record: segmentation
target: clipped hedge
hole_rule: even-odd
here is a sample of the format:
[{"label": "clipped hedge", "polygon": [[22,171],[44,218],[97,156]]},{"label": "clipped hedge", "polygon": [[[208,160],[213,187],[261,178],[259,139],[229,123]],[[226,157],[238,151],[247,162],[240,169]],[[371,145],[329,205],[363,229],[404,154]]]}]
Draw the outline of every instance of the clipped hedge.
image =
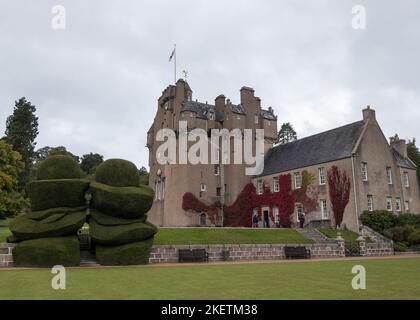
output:
[{"label": "clipped hedge", "polygon": [[126,160],[120,159],[109,159],[104,162],[97,167],[95,175],[95,180],[101,183],[116,187],[131,187],[129,186],[138,187],[139,185],[139,181],[140,177],[139,172],[136,166],[131,162]]},{"label": "clipped hedge", "polygon": [[81,176],[81,171],[78,163],[71,156],[61,155],[57,155],[55,156],[51,156],[40,162],[39,166],[37,170],[37,180],[63,179],[79,179]]},{"label": "clipped hedge", "polygon": [[92,211],[91,209],[91,219],[93,219],[99,224],[105,226],[116,226],[132,224],[145,222],[147,217],[145,215],[143,218],[139,219],[123,219],[104,214],[98,211],[93,209]]},{"label": "clipped hedge", "polygon": [[151,248],[153,243],[153,237],[144,241],[138,242],[117,246],[110,246],[96,245],[96,254],[97,262],[103,265],[135,265],[148,264],[150,255]]},{"label": "clipped hedge", "polygon": [[23,267],[51,267],[56,265],[71,266],[76,266],[80,264],[80,259],[79,242],[76,236],[68,236],[70,237],[50,238],[46,238],[24,241],[20,243],[14,248],[12,253],[13,255],[14,266]]},{"label": "clipped hedge", "polygon": [[45,222],[46,219],[50,219],[51,215],[43,220],[34,220],[27,218],[26,214],[19,216],[12,220],[9,227],[13,234],[15,241],[20,241],[32,239],[63,236],[71,234],[75,234],[82,227],[86,220],[86,215],[85,211],[81,211],[65,215],[55,221]]},{"label": "clipped hedge", "polygon": [[26,214],[26,218],[28,218],[34,220],[43,220],[51,216],[52,215],[60,214],[67,215],[73,213],[82,211],[86,209],[86,205],[81,207],[71,208],[66,207],[58,208],[54,208],[38,211],[33,211]]},{"label": "clipped hedge", "polygon": [[375,231],[384,234],[385,230],[395,227],[397,223],[397,217],[391,212],[384,210],[380,211],[371,211],[373,212],[365,211],[361,216],[361,220],[363,224],[369,227]]},{"label": "clipped hedge", "polygon": [[66,207],[80,207],[86,204],[85,193],[89,187],[89,181],[80,179],[59,179],[57,180],[42,180],[30,182],[26,186],[26,190],[31,202],[31,207],[33,211],[43,210],[51,208]]},{"label": "clipped hedge", "polygon": [[92,195],[92,207],[104,213],[118,218],[129,219],[138,219],[144,217],[151,207],[153,202],[154,192],[152,189],[146,186],[134,187],[114,187],[96,182],[91,182],[90,187]]},{"label": "clipped hedge", "polygon": [[153,237],[157,232],[157,228],[153,225],[149,223],[139,223],[129,224],[117,226],[105,226],[98,224],[93,218],[90,222],[90,235],[92,239],[95,243],[106,245],[120,245],[129,243],[142,241],[149,238]]}]

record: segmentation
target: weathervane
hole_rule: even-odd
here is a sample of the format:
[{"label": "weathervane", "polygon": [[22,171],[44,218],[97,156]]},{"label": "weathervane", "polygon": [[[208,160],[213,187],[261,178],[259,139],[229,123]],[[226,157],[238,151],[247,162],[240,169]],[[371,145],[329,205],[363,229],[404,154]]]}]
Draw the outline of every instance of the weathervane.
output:
[{"label": "weathervane", "polygon": [[188,71],[184,70],[182,72],[184,75],[184,80],[187,81],[188,73]]}]

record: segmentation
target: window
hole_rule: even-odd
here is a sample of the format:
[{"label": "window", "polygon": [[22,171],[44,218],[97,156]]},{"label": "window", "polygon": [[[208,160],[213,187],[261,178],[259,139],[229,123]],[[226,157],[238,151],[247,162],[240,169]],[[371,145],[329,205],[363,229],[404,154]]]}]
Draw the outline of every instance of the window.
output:
[{"label": "window", "polygon": [[301,173],[299,172],[295,173],[294,174],[294,179],[295,189],[297,189],[301,188],[302,180]]},{"label": "window", "polygon": [[410,210],[409,201],[405,201],[405,212],[407,212],[407,214]]},{"label": "window", "polygon": [[393,211],[392,201],[392,197],[387,197],[386,202],[386,209],[389,211]]},{"label": "window", "polygon": [[258,124],[259,123],[259,119],[258,115],[256,115],[254,116],[255,124]]},{"label": "window", "polygon": [[300,216],[303,212],[303,207],[301,203],[297,203],[295,204],[296,218],[296,222],[299,222],[299,214]]},{"label": "window", "polygon": [[263,182],[262,180],[258,180],[257,183],[257,194],[262,194],[263,192]]},{"label": "window", "polygon": [[201,213],[203,214],[200,214],[199,219],[199,225],[203,227],[207,225],[207,217],[205,213]]},{"label": "window", "polygon": [[209,120],[214,120],[214,114],[215,113],[211,112],[209,114]]},{"label": "window", "polygon": [[321,201],[320,199],[320,203],[321,213],[322,219],[328,219],[329,217],[327,207],[327,200],[322,199]]},{"label": "window", "polygon": [[220,165],[215,165],[214,168],[214,175],[218,176],[220,173]]},{"label": "window", "polygon": [[362,176],[362,180],[364,181],[368,181],[368,169],[367,164],[366,162],[362,162],[361,172]]},{"label": "window", "polygon": [[374,209],[373,197],[372,195],[368,195],[367,198],[367,205],[368,211],[373,211]]},{"label": "window", "polygon": [[404,185],[406,188],[410,187],[409,176],[408,172],[404,172]]},{"label": "window", "polygon": [[203,192],[207,191],[206,190],[206,185],[205,184],[201,184],[201,189],[199,189]]},{"label": "window", "polygon": [[221,196],[221,189],[222,188],[218,187],[216,189],[216,194],[217,196]]},{"label": "window", "polygon": [[319,183],[320,185],[324,185],[326,184],[326,180],[325,169],[324,167],[320,168],[319,169]]},{"label": "window", "polygon": [[156,180],[155,185],[155,200],[158,200],[158,183]]},{"label": "window", "polygon": [[396,210],[397,212],[401,212],[402,211],[401,204],[401,200],[400,198],[396,198]]},{"label": "window", "polygon": [[277,207],[273,207],[272,211],[273,210],[274,221],[275,223],[279,223],[280,219],[279,218],[279,209]]},{"label": "window", "polygon": [[280,188],[279,183],[279,177],[273,177],[273,190],[274,192],[278,192],[280,191],[279,188]]},{"label": "window", "polygon": [[387,175],[387,181],[389,185],[392,185],[393,184],[392,175],[392,171],[391,167],[387,167],[386,169]]}]

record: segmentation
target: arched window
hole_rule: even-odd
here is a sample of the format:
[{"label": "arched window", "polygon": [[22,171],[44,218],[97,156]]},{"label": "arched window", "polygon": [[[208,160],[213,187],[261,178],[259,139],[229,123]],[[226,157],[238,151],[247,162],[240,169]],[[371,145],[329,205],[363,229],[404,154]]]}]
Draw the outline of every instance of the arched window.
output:
[{"label": "arched window", "polygon": [[207,226],[207,217],[205,213],[201,213],[203,214],[200,214],[199,218],[199,222],[200,226],[205,227],[203,226]]}]

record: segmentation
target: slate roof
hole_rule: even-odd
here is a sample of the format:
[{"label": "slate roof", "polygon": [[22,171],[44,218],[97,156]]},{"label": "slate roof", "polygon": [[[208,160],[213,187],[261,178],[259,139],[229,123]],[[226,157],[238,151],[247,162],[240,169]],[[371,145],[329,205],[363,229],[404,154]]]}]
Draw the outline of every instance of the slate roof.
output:
[{"label": "slate roof", "polygon": [[272,111],[268,110],[263,110],[262,108],[261,113],[262,117],[268,120],[277,120],[277,118],[273,113]]},{"label": "slate roof", "polygon": [[205,119],[207,119],[207,115],[210,110],[215,110],[215,106],[205,103],[203,103],[195,101],[183,101],[183,106],[181,111],[192,111],[197,113],[197,117]]},{"label": "slate roof", "polygon": [[399,152],[394,149],[393,148],[393,153],[397,161],[398,166],[405,168],[412,169],[416,170],[416,166],[407,158],[406,158],[399,153]]},{"label": "slate roof", "polygon": [[351,157],[353,149],[363,130],[364,122],[360,121],[341,127],[337,128],[292,142],[275,147],[269,150],[265,159],[264,172],[259,176],[264,176],[309,166],[333,161],[346,158]]}]

